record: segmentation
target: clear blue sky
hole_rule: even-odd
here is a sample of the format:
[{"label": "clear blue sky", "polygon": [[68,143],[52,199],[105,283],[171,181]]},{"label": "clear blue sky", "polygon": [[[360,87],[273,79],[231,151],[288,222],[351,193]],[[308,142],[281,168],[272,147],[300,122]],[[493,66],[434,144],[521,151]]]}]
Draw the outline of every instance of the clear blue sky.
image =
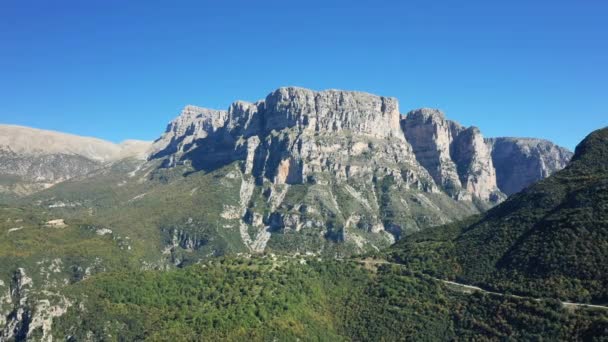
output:
[{"label": "clear blue sky", "polygon": [[318,89],[335,88],[364,91],[399,98],[402,113],[418,107],[437,107],[446,111],[448,117],[467,125],[477,125],[486,136],[534,136],[547,138],[571,148],[590,131],[608,125],[608,2],[604,0],[564,1],[316,1],[230,1],[96,1],[0,0],[0,122],[39,127],[119,141],[130,138],[155,140],[186,103],[215,108],[226,108],[234,99],[257,100],[279,86],[293,85]]}]

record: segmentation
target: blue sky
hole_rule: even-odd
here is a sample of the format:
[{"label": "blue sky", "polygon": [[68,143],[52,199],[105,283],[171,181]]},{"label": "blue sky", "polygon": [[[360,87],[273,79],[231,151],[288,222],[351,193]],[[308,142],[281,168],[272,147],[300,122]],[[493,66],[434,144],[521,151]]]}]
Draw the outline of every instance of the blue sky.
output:
[{"label": "blue sky", "polygon": [[161,134],[166,124],[187,104],[223,109],[236,99],[255,101],[279,86],[295,85],[319,90],[333,88],[364,91],[399,98],[402,113],[417,107],[437,107],[445,111],[448,117],[467,125],[477,125],[486,136],[531,136],[547,138],[572,149],[589,131],[608,125],[608,2],[603,0],[567,1],[272,1],[67,1],[1,0],[0,5],[0,122],[57,130],[119,141],[129,138],[153,140]]}]

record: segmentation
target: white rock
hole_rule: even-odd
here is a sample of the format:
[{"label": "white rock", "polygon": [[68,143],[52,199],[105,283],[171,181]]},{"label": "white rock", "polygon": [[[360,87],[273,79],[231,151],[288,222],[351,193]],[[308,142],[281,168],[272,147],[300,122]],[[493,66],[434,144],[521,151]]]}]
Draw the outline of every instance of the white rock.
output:
[{"label": "white rock", "polygon": [[64,219],[53,219],[55,220],[50,220],[45,223],[45,226],[51,228],[63,228],[67,227],[67,225],[64,221]]},{"label": "white rock", "polygon": [[106,228],[96,229],[96,234],[101,236],[109,234],[111,234],[114,232],[110,229]]}]

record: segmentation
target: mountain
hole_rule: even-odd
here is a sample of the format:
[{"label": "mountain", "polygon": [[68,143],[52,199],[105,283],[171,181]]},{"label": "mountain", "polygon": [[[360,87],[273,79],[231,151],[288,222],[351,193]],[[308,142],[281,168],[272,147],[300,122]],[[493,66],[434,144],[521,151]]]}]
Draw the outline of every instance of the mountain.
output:
[{"label": "mountain", "polygon": [[[422,236],[457,234],[461,222],[438,230],[431,227],[460,220],[496,205],[506,197],[501,166],[510,153],[497,153],[497,144],[484,138],[476,127],[466,128],[448,120],[437,110],[421,109],[402,116],[395,99],[358,92],[331,90],[318,92],[300,88],[280,88],[256,103],[237,101],[224,111],[187,106],[154,143],[127,143],[123,146],[53,133],[35,134],[26,142],[19,142],[20,133],[2,143],[15,159],[7,159],[3,167],[27,171],[14,184],[32,182],[30,174],[55,167],[30,162],[47,156],[85,160],[91,164],[76,164],[78,171],[67,175],[64,161],[55,164],[67,176],[45,179],[46,189],[30,187],[27,195],[12,198],[0,206],[0,340],[101,339],[196,339],[197,335],[217,339],[292,339],[316,336],[344,340],[413,339],[485,339],[584,338],[601,335],[606,329],[604,312],[584,308],[570,312],[557,301],[495,296],[481,293],[470,295],[428,275],[425,267],[366,263],[348,257],[361,252],[384,254],[383,249],[400,239],[391,256],[404,263],[408,253],[426,251],[436,275],[456,276],[450,267],[457,263],[441,263],[434,255],[453,250],[451,240],[437,240],[439,251],[432,245],[417,245]],[[567,161],[568,153],[548,142],[514,154],[513,163],[526,163],[520,170],[531,176],[514,187],[525,187],[537,177],[543,177]],[[515,145],[527,140],[511,138]]]},{"label": "mountain", "polygon": [[466,222],[429,230],[413,236],[395,246],[393,258],[413,268],[423,270],[437,276],[454,278],[467,283],[473,283],[503,292],[508,291],[542,297],[549,297],[569,300],[608,303],[608,170],[608,127],[594,132],[584,139],[577,147],[571,162],[566,168],[514,195],[504,202],[476,219],[470,219]]},{"label": "mountain", "polygon": [[[169,124],[164,135],[154,143],[150,160],[160,160],[165,168],[188,167],[195,171],[214,172],[234,163],[237,167],[231,177],[241,179],[238,205],[227,205],[223,217],[233,217],[229,225],[240,227],[242,239],[251,250],[260,251],[280,240],[280,244],[301,245],[302,230],[336,241],[349,243],[360,250],[383,247],[406,234],[485,210],[507,198],[499,185],[506,184],[505,191],[518,190],[567,165],[569,152],[548,142],[539,143],[532,154],[519,147],[511,160],[523,175],[513,178],[507,166],[510,155],[501,144],[489,144],[476,127],[467,128],[445,118],[442,112],[432,109],[418,109],[401,116],[396,99],[359,92],[332,90],[318,92],[302,88],[289,87],[278,89],[256,103],[236,101],[226,111],[187,106],[177,118]],[[527,139],[509,138],[516,147],[527,145]]]},{"label": "mountain", "polygon": [[[242,237],[251,250],[262,251],[275,235],[283,243],[296,244],[302,234],[323,236],[330,240],[346,242],[360,248],[381,247],[389,244],[401,235],[479,211],[473,202],[457,202],[441,192],[427,172],[417,161],[400,128],[398,104],[395,99],[363,93],[332,90],[320,92],[299,88],[281,88],[256,103],[236,102],[226,111],[217,111],[188,106],[180,116],[170,124],[166,132],[154,145],[152,160],[162,159],[164,167],[187,166],[195,171],[214,172],[233,165],[230,177],[242,180],[238,190],[238,203],[233,205],[226,202],[222,215],[229,225],[240,227]],[[232,188],[221,191],[231,193]],[[216,186],[222,188],[221,181]]]},{"label": "mountain", "polygon": [[0,194],[6,194],[27,195],[41,190],[66,180],[83,176],[98,168],[106,162],[129,157],[145,158],[150,144],[147,142],[130,140],[120,144],[116,144],[98,139],[11,125],[0,125]]},{"label": "mountain", "polygon": [[546,140],[530,138],[490,138],[485,140],[489,146],[496,171],[498,187],[507,195],[511,195],[540,180],[545,178],[562,169],[566,166],[572,157],[573,153]]},{"label": "mountain", "polygon": [[[165,133],[150,146],[146,143],[116,145],[102,141],[31,130],[29,140],[6,139],[5,143],[14,153],[13,160],[6,160],[4,176],[13,180],[7,191],[29,186],[28,193],[60,183],[23,199],[24,203],[38,203],[44,208],[72,207],[78,214],[101,224],[112,222],[115,230],[124,230],[125,235],[140,225],[157,235],[144,236],[144,240],[160,240],[161,250],[172,249],[172,263],[177,264],[209,254],[215,255],[234,252],[295,251],[328,254],[344,254],[381,249],[408,234],[484,211],[505,199],[501,184],[514,188],[525,186],[567,164],[568,152],[548,142],[539,143],[530,154],[522,148],[513,153],[488,142],[476,127],[466,128],[446,118],[442,112],[432,109],[419,109],[402,116],[396,99],[359,92],[335,90],[317,91],[293,87],[279,88],[255,104],[237,100],[226,110],[214,110],[188,105],[167,127]],[[521,176],[513,178],[508,166],[519,167]],[[510,138],[515,146],[527,146],[524,139]],[[133,222],[131,217],[141,217],[140,222]],[[41,177],[43,170],[51,175]]]}]

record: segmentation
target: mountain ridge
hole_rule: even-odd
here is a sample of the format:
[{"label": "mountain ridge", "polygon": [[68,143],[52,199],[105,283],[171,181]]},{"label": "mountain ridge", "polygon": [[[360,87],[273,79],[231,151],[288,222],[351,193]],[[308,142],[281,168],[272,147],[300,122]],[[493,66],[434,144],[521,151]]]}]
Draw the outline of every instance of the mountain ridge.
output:
[{"label": "mountain ridge", "polygon": [[127,140],[119,144],[96,138],[79,136],[70,134],[15,125],[0,125],[0,195],[10,196],[15,195],[22,196],[37,192],[72,178],[80,177],[100,168],[103,164],[126,158],[145,159],[150,143],[145,141]]},{"label": "mountain ridge", "polygon": [[[542,159],[545,152],[539,147],[534,150],[535,156],[526,155],[521,145],[534,141],[528,138],[484,138],[477,127],[464,127],[456,122],[446,119],[444,113],[437,109],[423,108],[403,114],[399,113],[397,99],[379,96],[364,92],[335,90],[315,91],[299,87],[284,87],[271,92],[265,99],[252,103],[239,100],[231,104],[228,110],[207,109],[190,105],[186,106],[180,115],[169,124],[167,130],[155,143],[155,151],[151,154],[151,158],[166,156],[176,151],[166,165],[175,165],[184,154],[183,148],[190,150],[196,145],[195,141],[207,136],[206,128],[210,128],[213,132],[224,128],[233,129],[239,125],[247,125],[249,132],[242,132],[247,136],[256,135],[252,130],[260,129],[259,125],[252,127],[252,119],[264,112],[267,103],[273,104],[276,97],[293,95],[292,101],[304,106],[307,101],[312,101],[327,94],[339,94],[338,98],[343,100],[344,96],[374,98],[385,101],[396,107],[395,113],[390,116],[388,126],[364,122],[362,134],[372,133],[377,135],[390,134],[400,140],[405,133],[406,143],[416,146],[416,140],[405,130],[413,125],[422,130],[428,130],[429,123],[441,121],[450,126],[451,134],[465,132],[469,140],[460,139],[461,150],[472,149],[474,155],[464,156],[460,154],[465,164],[477,163],[468,167],[462,166],[463,170],[458,175],[454,174],[444,183],[429,164],[424,162],[425,157],[416,155],[416,159],[429,171],[438,185],[448,187],[447,191],[452,193],[455,198],[471,199],[469,192],[488,200],[492,197],[494,202],[500,202],[505,197],[502,193],[511,194],[565,166],[572,154],[566,149],[555,145],[545,140],[538,140],[539,143],[554,149],[551,156],[544,158],[551,161],[550,165],[533,159]],[[514,171],[510,170],[494,170],[494,155],[498,155],[494,149],[495,141],[503,141],[503,145],[511,142],[510,148],[522,154],[520,161],[529,166],[516,171],[527,172],[523,181],[519,182],[498,180],[497,177],[506,178],[505,174]],[[179,125],[188,126],[195,133],[183,135],[180,139],[187,142],[170,148],[164,148],[171,144],[167,139],[171,134],[170,130],[175,130]],[[357,120],[351,116],[344,118],[337,114],[338,118],[333,120],[333,125],[344,129],[348,128],[349,120]],[[446,157],[435,158],[452,164],[453,146],[451,140],[443,153]],[[248,111],[253,111],[245,122],[239,123],[235,116]],[[337,127],[331,125],[321,128],[317,125],[312,129],[316,132],[330,132]],[[193,108],[207,114],[204,118],[188,114]],[[468,172],[481,173],[480,177],[469,179],[462,174]],[[403,133],[394,133],[399,120]],[[344,119],[348,127],[341,127],[342,123],[339,119]],[[456,169],[454,164],[440,167]],[[443,139],[443,137],[435,135],[431,139]],[[416,120],[415,115],[422,116],[423,120]],[[313,124],[290,122],[295,125]],[[486,142],[487,147],[482,147],[481,140]],[[374,112],[382,118],[382,111]],[[316,119],[314,110],[308,110]],[[435,118],[430,122],[424,122],[431,118]],[[477,144],[477,146],[466,146],[469,144]],[[261,136],[268,133],[260,132]],[[187,127],[181,127],[183,132]],[[291,110],[286,106],[285,111]],[[494,175],[498,171],[500,176]],[[457,189],[464,188],[464,192]]]},{"label": "mountain ridge", "polygon": [[[213,110],[188,104],[167,126],[164,134],[146,150],[147,159],[132,163],[110,162],[116,165],[106,168],[89,161],[61,155],[37,164],[28,159],[22,177],[28,176],[39,188],[23,190],[32,193],[69,179],[74,181],[34,197],[52,207],[60,203],[87,203],[105,193],[105,199],[116,198],[118,193],[133,197],[119,200],[130,202],[145,195],[163,179],[177,189],[194,180],[190,175],[198,174],[210,184],[205,190],[222,194],[222,206],[209,212],[204,221],[223,225],[228,236],[236,229],[246,250],[260,252],[267,248],[282,250],[291,248],[312,233],[318,241],[306,247],[308,252],[331,250],[344,241],[350,252],[382,248],[411,233],[432,226],[444,224],[487,209],[507,198],[499,187],[498,170],[493,166],[492,150],[477,127],[466,127],[445,118],[445,113],[435,109],[419,109],[402,116],[397,99],[368,93],[336,90],[317,91],[295,87],[282,87],[256,102],[234,101],[227,110]],[[544,163],[533,163],[545,155],[540,149],[532,158],[519,160],[531,175],[527,181],[531,183],[551,173],[553,169],[544,170]],[[195,239],[204,227],[188,227],[189,232],[179,231],[184,240]],[[38,170],[50,165],[59,165],[51,175],[40,174]],[[4,191],[9,192],[24,183],[11,179]],[[554,160],[558,168],[567,163],[567,158]],[[121,180],[99,188],[100,182]],[[104,201],[104,206],[114,205]]]}]

